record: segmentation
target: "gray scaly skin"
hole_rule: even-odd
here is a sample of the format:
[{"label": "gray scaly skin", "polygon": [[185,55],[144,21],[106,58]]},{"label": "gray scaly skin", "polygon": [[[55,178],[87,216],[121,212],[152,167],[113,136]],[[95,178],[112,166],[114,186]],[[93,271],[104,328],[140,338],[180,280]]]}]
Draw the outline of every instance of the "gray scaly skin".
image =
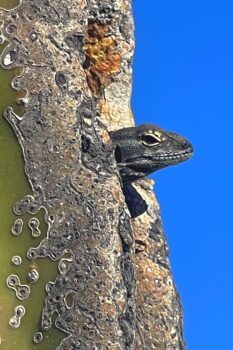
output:
[{"label": "gray scaly skin", "polygon": [[144,177],[153,172],[168,166],[180,163],[190,158],[193,153],[193,147],[186,139],[177,134],[166,131],[152,124],[144,124],[140,126],[125,128],[110,132],[110,136],[115,150],[115,156],[123,183],[129,183],[133,181]]}]

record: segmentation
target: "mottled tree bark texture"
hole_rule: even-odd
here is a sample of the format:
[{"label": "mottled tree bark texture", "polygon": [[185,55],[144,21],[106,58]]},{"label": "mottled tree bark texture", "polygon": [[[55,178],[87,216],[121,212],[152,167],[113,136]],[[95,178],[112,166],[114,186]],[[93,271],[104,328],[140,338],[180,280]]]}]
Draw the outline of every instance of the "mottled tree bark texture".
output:
[{"label": "mottled tree bark texture", "polygon": [[5,112],[5,117],[13,129],[21,146],[25,162],[25,171],[33,191],[33,195],[28,195],[15,205],[14,210],[18,215],[37,212],[41,207],[45,208],[48,227],[47,235],[36,248],[30,248],[27,253],[28,259],[35,259],[47,257],[58,262],[58,276],[45,287],[47,294],[41,314],[41,329],[46,333],[53,323],[64,332],[64,338],[57,350],[72,349],[184,349],[182,330],[182,317],[180,303],[171,273],[166,242],[163,232],[158,204],[154,196],[152,180],[140,180],[133,186],[147,204],[147,211],[132,219],[126,205],[108,131],[135,125],[129,108],[132,79],[132,61],[134,46],[131,0],[24,0],[14,11],[1,11],[2,34],[9,42],[1,57],[1,63],[4,68],[21,67],[21,75],[14,78],[12,83],[15,89],[27,92],[21,101],[24,105],[24,115],[18,116],[10,106]]}]

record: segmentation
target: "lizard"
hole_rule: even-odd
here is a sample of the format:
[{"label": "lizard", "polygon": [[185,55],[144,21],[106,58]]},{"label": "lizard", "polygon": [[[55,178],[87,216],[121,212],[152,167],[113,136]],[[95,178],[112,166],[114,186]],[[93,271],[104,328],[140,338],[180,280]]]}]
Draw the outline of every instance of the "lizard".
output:
[{"label": "lizard", "polygon": [[193,148],[190,142],[178,134],[164,130],[157,126],[152,124],[144,124],[136,127],[129,127],[110,132],[110,137],[114,147],[116,160],[123,183],[130,183],[138,179],[140,179],[156,171],[168,166],[178,164],[190,158],[193,153]]},{"label": "lizard", "polygon": [[193,148],[190,142],[183,137],[175,133],[167,131],[153,124],[144,124],[139,126],[123,128],[109,133],[113,146],[116,160],[122,181],[122,187],[126,202],[133,219],[147,210],[147,204],[131,184],[136,180],[141,179],[154,172],[168,166],[178,164],[190,158],[193,153]]}]

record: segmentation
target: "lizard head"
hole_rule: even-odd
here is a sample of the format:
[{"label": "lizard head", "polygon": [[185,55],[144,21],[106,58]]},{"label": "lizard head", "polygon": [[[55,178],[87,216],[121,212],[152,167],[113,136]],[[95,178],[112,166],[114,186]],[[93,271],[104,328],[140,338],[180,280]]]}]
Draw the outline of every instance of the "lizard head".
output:
[{"label": "lizard head", "polygon": [[177,134],[163,130],[159,127],[151,124],[143,124],[142,126],[125,128],[115,131],[109,133],[115,149],[115,155],[123,182],[130,182],[140,178],[144,177],[153,172],[168,166],[180,163],[190,158],[193,152],[193,147],[186,139]]}]

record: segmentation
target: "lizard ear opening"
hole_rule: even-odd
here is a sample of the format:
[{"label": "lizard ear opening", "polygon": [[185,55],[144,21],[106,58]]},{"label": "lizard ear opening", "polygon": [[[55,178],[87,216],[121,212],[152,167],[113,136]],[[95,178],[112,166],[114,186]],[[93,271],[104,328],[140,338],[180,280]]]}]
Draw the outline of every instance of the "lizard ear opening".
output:
[{"label": "lizard ear opening", "polygon": [[119,146],[116,146],[115,149],[115,158],[117,162],[117,163],[121,163],[122,161],[122,155],[121,150]]}]

